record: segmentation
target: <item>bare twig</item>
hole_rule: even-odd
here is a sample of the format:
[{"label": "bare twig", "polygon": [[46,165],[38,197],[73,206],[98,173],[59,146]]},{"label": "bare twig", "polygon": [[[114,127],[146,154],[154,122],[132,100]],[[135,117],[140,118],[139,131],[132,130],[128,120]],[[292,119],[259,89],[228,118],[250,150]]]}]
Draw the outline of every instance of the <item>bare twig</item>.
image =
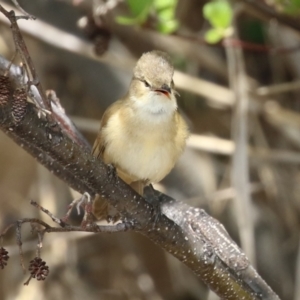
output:
[{"label": "bare twig", "polygon": [[235,201],[237,221],[239,228],[242,247],[250,259],[252,263],[255,263],[255,246],[254,229],[253,216],[251,212],[251,198],[249,188],[248,144],[248,108],[249,102],[247,78],[246,77],[243,55],[241,49],[228,47],[226,49],[227,55],[230,81],[236,97],[236,104],[234,116],[232,123],[233,138],[235,143],[235,151],[233,156],[232,179],[233,188],[234,186],[236,193]]},{"label": "bare twig", "polygon": [[[29,223],[38,236],[37,251],[36,257],[40,257],[40,251],[42,247],[43,238],[45,233],[58,232],[91,232],[95,233],[104,232],[108,233],[123,232],[132,229],[131,224],[127,223],[119,223],[115,225],[105,225],[101,226],[96,224],[89,224],[90,226],[83,227],[81,226],[73,226],[66,223],[52,214],[51,212],[40,205],[34,201],[29,202],[37,208],[46,214],[56,223],[61,227],[53,227],[41,220],[34,218],[24,218],[10,224],[0,232],[0,239],[3,240],[3,238],[11,228],[15,227],[15,231],[17,244],[19,249],[19,253],[20,263],[24,273],[26,272],[24,261],[24,256],[23,254],[21,230],[23,224]],[[32,277],[28,277],[30,278],[23,284],[28,284]]]},{"label": "bare twig", "polygon": [[296,80],[296,81],[281,83],[276,84],[269,86],[265,86],[257,88],[256,93],[257,95],[262,97],[273,96],[278,94],[285,93],[300,89],[300,80]]},{"label": "bare twig", "polygon": [[24,263],[24,258],[22,249],[22,245],[21,230],[22,221],[17,221],[16,226],[16,238],[19,249],[19,251],[20,263],[24,273],[24,275],[26,271]]},{"label": "bare twig", "polygon": [[132,225],[127,222],[128,223],[119,223],[115,225],[98,225],[90,221],[85,223],[85,226],[73,226],[67,223],[63,220],[55,216],[47,209],[46,209],[34,201],[30,201],[30,204],[37,208],[50,217],[53,222],[54,222],[60,226],[59,230],[55,227],[45,227],[45,229],[41,232],[43,233],[47,232],[47,233],[60,231],[58,232],[70,232],[74,231],[78,232],[78,231],[98,233],[101,232],[111,233],[127,231],[131,229],[132,229]]},{"label": "bare twig", "polygon": [[277,102],[273,101],[268,101],[264,107],[264,115],[267,121],[269,122],[280,131],[285,137],[291,141],[299,148],[300,146],[300,136],[299,132],[300,126],[300,118],[299,114],[294,111],[289,110],[282,107]]},{"label": "bare twig", "polygon": [[51,111],[51,106],[44,92],[40,81],[38,77],[32,60],[29,54],[28,50],[21,34],[17,22],[17,18],[14,11],[12,10],[9,12],[0,5],[0,11],[8,18],[10,22],[15,45],[18,52],[22,60],[25,65],[28,72],[29,82],[28,80],[29,87],[31,84],[35,85],[38,90],[42,100],[42,102],[36,102],[39,107],[46,110]]},{"label": "bare twig", "polygon": [[51,212],[40,205],[35,201],[32,201],[31,199],[30,204],[32,205],[40,210],[44,213],[48,215],[52,220],[52,221],[56,223],[61,227],[63,228],[66,227],[70,226],[70,225],[66,223],[62,220],[54,216]]},{"label": "bare twig", "polygon": [[21,14],[23,14],[29,19],[35,20],[36,18],[33,16],[27,13],[20,5],[17,0],[11,0],[17,8],[18,9],[23,13]]}]

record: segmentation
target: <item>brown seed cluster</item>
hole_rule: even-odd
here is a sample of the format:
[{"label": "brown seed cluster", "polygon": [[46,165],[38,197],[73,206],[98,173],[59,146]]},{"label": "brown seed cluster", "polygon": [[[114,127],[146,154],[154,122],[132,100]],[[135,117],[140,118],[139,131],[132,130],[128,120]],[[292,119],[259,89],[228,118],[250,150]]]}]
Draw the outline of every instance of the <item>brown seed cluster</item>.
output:
[{"label": "brown seed cluster", "polygon": [[12,89],[11,84],[8,77],[3,75],[0,75],[0,106],[7,104],[9,100],[12,93]]},{"label": "brown seed cluster", "polygon": [[18,123],[19,122],[23,119],[26,113],[28,101],[27,103],[27,93],[25,89],[18,88],[14,93],[12,101],[12,112],[14,120]]},{"label": "brown seed cluster", "polygon": [[0,250],[0,268],[3,269],[4,269],[4,268],[7,264],[8,258],[9,260],[8,252],[5,248],[1,247]]},{"label": "brown seed cluster", "polygon": [[34,259],[30,261],[29,268],[30,273],[32,277],[32,278],[36,278],[38,281],[45,280],[49,273],[49,267],[47,266],[45,261],[44,261],[39,257],[35,257]]}]

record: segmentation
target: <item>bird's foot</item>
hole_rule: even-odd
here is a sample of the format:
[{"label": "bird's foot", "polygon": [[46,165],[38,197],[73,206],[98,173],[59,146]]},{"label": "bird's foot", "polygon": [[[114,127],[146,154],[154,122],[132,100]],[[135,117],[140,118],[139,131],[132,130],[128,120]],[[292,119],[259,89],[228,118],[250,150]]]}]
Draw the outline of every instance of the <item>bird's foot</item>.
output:
[{"label": "bird's foot", "polygon": [[113,164],[109,164],[107,165],[108,169],[108,179],[111,181],[116,180],[118,177],[116,168]]}]

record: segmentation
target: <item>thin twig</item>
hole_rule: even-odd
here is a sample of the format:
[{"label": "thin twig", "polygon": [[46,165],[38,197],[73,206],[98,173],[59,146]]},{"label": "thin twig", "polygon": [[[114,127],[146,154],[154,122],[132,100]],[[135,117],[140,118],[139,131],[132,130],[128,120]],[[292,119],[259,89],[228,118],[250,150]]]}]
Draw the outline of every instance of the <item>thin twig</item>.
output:
[{"label": "thin twig", "polygon": [[[236,101],[236,105],[232,125],[233,139],[235,143],[235,151],[233,155],[232,178],[232,184],[235,189],[236,193],[235,201],[236,213],[242,247],[250,259],[252,263],[255,263],[255,242],[253,216],[251,212],[251,195],[249,189],[249,182],[248,149],[248,108],[249,102],[247,78],[246,78],[244,61],[241,49],[228,47],[226,49],[228,61],[229,74],[231,85],[235,93]],[[238,10],[237,10],[234,15],[237,16]]]},{"label": "thin twig", "polygon": [[28,76],[31,84],[35,85],[38,90],[42,100],[42,102],[37,102],[40,108],[45,109],[51,112],[51,106],[43,90],[42,86],[35,69],[34,65],[20,31],[19,27],[17,23],[17,18],[14,11],[12,10],[9,12],[0,5],[0,11],[9,19],[16,48],[21,57],[22,60],[28,72]]},{"label": "thin twig", "polygon": [[34,20],[37,18],[35,17],[32,15],[31,15],[24,10],[20,5],[17,0],[11,0],[14,4],[22,13],[23,14],[29,19]]},{"label": "thin twig", "polygon": [[23,223],[22,221],[17,221],[16,224],[16,238],[17,244],[19,248],[20,265],[21,265],[24,275],[26,272],[26,270],[24,262],[24,258],[22,248],[21,228],[21,227]]},{"label": "thin twig", "polygon": [[264,86],[257,88],[257,90],[255,92],[258,96],[263,97],[273,96],[278,94],[290,92],[297,90],[300,90],[300,80],[296,80],[296,81],[281,83],[276,84],[268,86]]},{"label": "thin twig", "polygon": [[35,207],[40,210],[51,218],[53,222],[57,223],[60,227],[64,228],[69,226],[69,224],[65,223],[63,220],[58,218],[54,216],[51,212],[40,205],[35,201],[31,200],[30,203],[32,205]]}]

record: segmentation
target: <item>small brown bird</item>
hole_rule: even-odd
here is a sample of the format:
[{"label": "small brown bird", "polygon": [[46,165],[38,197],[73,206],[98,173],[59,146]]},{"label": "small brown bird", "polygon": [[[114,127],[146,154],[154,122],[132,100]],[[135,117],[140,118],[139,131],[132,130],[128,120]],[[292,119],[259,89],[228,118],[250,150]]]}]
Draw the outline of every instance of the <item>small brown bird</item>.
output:
[{"label": "small brown bird", "polygon": [[[145,186],[151,183],[159,182],[171,171],[184,149],[188,135],[188,128],[184,120],[177,110],[176,93],[173,80],[174,69],[167,54],[160,51],[152,51],[143,54],[134,69],[133,76],[128,92],[126,96],[112,104],[105,112],[102,118],[99,132],[92,150],[94,156],[102,159],[105,163],[115,165],[118,176],[128,184],[141,195]],[[107,202],[98,195],[94,202],[93,212],[97,219],[107,218],[109,213]]]}]

